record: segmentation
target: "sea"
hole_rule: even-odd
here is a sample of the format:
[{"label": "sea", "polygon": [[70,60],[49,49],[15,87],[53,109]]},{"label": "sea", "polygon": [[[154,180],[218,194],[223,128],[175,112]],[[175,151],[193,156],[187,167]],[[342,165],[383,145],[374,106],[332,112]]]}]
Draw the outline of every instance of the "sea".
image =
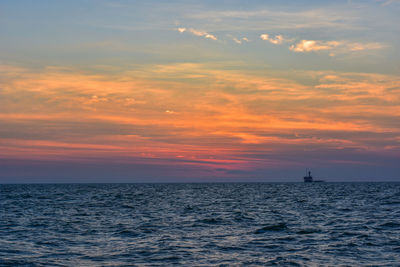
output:
[{"label": "sea", "polygon": [[155,184],[0,184],[0,266],[400,266],[400,183],[181,183]]}]

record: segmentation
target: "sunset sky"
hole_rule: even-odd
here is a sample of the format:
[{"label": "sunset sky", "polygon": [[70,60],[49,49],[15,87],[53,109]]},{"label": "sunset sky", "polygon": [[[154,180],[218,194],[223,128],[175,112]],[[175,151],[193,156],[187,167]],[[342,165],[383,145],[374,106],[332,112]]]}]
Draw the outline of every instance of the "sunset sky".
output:
[{"label": "sunset sky", "polygon": [[102,0],[60,1],[46,0],[28,1],[2,0],[0,8],[0,183],[39,182],[122,182],[301,181],[306,168],[311,168],[317,177],[331,181],[400,181],[400,0],[350,1],[120,1]]}]

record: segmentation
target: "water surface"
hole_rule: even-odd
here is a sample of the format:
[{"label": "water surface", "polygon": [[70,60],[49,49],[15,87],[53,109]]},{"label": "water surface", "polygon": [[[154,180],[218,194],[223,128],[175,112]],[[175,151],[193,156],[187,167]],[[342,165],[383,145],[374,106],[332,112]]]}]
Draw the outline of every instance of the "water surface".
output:
[{"label": "water surface", "polygon": [[296,266],[331,265],[366,265],[395,266],[400,263],[400,183],[322,183],[314,184],[292,183],[273,184],[267,183],[223,183],[219,184],[69,184],[47,185],[0,185],[0,266],[166,266],[175,265],[198,266],[258,266],[273,265]]}]

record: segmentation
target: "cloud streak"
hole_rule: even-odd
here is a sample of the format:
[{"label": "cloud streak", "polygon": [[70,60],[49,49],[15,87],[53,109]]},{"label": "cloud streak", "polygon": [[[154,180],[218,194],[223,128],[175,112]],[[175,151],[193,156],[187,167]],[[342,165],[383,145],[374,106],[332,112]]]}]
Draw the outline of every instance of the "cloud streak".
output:
[{"label": "cloud streak", "polygon": [[295,45],[291,45],[289,49],[292,51],[297,52],[308,52],[326,50],[331,50],[340,45],[341,45],[341,42],[335,41],[330,41],[324,42],[326,41],[306,40],[301,40],[300,42]]},{"label": "cloud streak", "polygon": [[232,39],[235,43],[240,44],[242,44],[244,42],[249,42],[249,39],[247,37],[243,37],[239,39],[235,37],[232,37]]},{"label": "cloud streak", "polygon": [[341,53],[358,52],[366,50],[384,49],[386,46],[380,43],[358,43],[346,41],[332,41],[310,40],[302,40],[296,44],[290,45],[289,49],[294,52],[308,53],[309,52],[324,51],[324,50],[337,52]]},{"label": "cloud streak", "polygon": [[268,34],[264,33],[265,34],[261,34],[260,37],[262,40],[269,41],[271,43],[276,45],[281,44],[285,41],[284,37],[281,35],[277,35],[273,38],[271,38]]},{"label": "cloud streak", "polygon": [[217,39],[218,38],[214,35],[207,32],[198,30],[191,28],[178,28],[178,31],[181,33],[188,32],[196,36],[203,37],[207,39],[210,39],[216,41]]}]

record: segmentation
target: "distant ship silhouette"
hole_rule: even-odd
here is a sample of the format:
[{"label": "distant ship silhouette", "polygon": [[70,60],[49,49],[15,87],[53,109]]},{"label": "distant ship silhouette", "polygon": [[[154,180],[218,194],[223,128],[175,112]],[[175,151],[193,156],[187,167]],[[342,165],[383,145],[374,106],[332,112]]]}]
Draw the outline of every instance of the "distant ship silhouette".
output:
[{"label": "distant ship silhouette", "polygon": [[311,174],[311,171],[306,169],[306,176],[304,176],[304,182],[306,183],[321,182],[325,182],[322,180],[313,180],[313,178]]}]

